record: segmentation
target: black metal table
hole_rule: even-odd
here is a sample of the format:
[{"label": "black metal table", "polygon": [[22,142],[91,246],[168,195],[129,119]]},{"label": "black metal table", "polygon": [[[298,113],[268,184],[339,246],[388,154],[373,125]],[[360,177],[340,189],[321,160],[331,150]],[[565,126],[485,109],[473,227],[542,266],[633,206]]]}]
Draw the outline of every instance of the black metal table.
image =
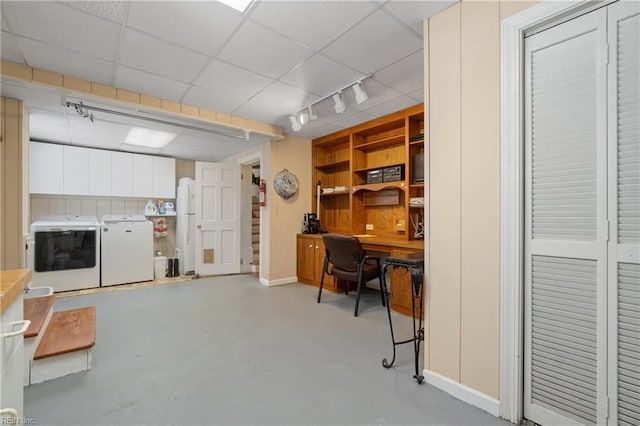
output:
[{"label": "black metal table", "polygon": [[[414,355],[415,373],[414,377],[419,385],[424,379],[423,375],[419,373],[419,361],[420,345],[424,338],[424,330],[422,322],[423,305],[422,300],[422,288],[424,272],[424,252],[416,252],[414,253],[405,253],[391,257],[387,257],[382,272],[382,290],[386,300],[386,305],[393,347],[393,357],[390,363],[385,357],[382,361],[382,365],[386,368],[392,367],[396,358],[396,346],[412,342],[414,346]],[[412,307],[413,327],[413,337],[407,340],[397,341],[395,339],[390,309],[389,298],[389,294],[386,282],[386,273],[390,265],[395,269],[401,268],[407,271],[411,274]],[[416,321],[415,303],[419,301],[418,318]]]}]

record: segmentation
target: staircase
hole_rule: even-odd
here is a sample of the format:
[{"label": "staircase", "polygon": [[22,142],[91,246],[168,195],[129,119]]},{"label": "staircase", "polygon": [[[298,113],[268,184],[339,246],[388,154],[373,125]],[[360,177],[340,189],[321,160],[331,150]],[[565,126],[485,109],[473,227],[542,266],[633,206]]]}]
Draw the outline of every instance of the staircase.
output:
[{"label": "staircase", "polygon": [[92,348],[95,344],[95,307],[86,307],[53,313],[54,295],[40,297],[28,298],[24,300],[24,318],[30,320],[31,324],[25,335],[25,355],[24,386],[41,382],[74,373],[91,369]]},{"label": "staircase", "polygon": [[253,259],[251,263],[252,272],[258,272],[260,255],[260,208],[258,198],[254,196],[252,199],[252,237]]}]

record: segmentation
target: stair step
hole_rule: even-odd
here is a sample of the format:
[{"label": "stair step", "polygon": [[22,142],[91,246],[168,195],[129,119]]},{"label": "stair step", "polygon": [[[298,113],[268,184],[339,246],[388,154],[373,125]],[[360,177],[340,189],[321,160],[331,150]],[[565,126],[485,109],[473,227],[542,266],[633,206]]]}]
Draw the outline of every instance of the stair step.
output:
[{"label": "stair step", "polygon": [[38,336],[47,322],[47,318],[51,313],[51,309],[55,301],[55,295],[50,295],[48,296],[36,297],[24,299],[23,309],[24,307],[24,318],[30,321],[31,323],[24,335],[25,339]]},{"label": "stair step", "polygon": [[95,343],[95,306],[87,307],[54,313],[46,330],[43,338],[34,355],[34,360],[37,360],[91,348]]}]

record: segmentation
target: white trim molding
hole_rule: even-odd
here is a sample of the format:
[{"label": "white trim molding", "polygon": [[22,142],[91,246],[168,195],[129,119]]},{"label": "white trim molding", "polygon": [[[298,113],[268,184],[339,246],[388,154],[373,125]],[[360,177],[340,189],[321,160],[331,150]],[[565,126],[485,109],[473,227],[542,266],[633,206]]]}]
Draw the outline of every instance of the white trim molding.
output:
[{"label": "white trim molding", "polygon": [[471,405],[481,409],[498,418],[500,410],[500,402],[495,399],[474,389],[454,381],[448,378],[431,371],[423,370],[423,374],[425,382]]},{"label": "white trim molding", "polygon": [[524,279],[523,274],[524,178],[523,149],[524,145],[523,88],[524,37],[526,33],[540,30],[550,23],[568,19],[575,15],[607,4],[609,0],[601,1],[570,0],[561,2],[543,1],[503,20],[501,24],[500,137],[500,389],[499,416],[514,423],[520,423],[523,417],[523,302]]},{"label": "white trim molding", "polygon": [[298,282],[297,277],[298,276],[294,276],[292,277],[288,277],[275,280],[269,280],[262,278],[259,279],[260,283],[266,286],[276,286],[288,284]]}]

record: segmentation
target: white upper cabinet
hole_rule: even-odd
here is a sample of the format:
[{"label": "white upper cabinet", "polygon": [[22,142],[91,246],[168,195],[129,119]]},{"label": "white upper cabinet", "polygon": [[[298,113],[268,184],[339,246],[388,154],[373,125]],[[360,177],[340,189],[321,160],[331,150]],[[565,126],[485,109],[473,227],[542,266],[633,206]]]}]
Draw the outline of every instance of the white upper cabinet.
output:
[{"label": "white upper cabinet", "polygon": [[166,199],[175,199],[175,159],[115,151],[111,151],[72,146],[35,142],[30,143],[30,192],[37,194],[54,194],[100,196],[127,197]]},{"label": "white upper cabinet", "polygon": [[30,165],[29,169],[30,189],[30,193],[53,194],[63,194],[63,146],[51,144],[35,142],[31,142],[30,147]]},{"label": "white upper cabinet", "polygon": [[97,196],[108,196],[112,195],[112,151],[89,149],[89,194]]},{"label": "white upper cabinet", "polygon": [[163,157],[153,157],[153,197],[163,199],[175,199],[175,159]]},{"label": "white upper cabinet", "polygon": [[63,148],[63,193],[70,195],[89,195],[89,150],[86,148],[65,145]]},{"label": "white upper cabinet", "polygon": [[153,196],[153,156],[133,154],[133,197],[146,197]]},{"label": "white upper cabinet", "polygon": [[118,196],[129,197],[133,195],[133,155],[129,153],[119,152],[112,152],[111,165],[111,196]]}]

